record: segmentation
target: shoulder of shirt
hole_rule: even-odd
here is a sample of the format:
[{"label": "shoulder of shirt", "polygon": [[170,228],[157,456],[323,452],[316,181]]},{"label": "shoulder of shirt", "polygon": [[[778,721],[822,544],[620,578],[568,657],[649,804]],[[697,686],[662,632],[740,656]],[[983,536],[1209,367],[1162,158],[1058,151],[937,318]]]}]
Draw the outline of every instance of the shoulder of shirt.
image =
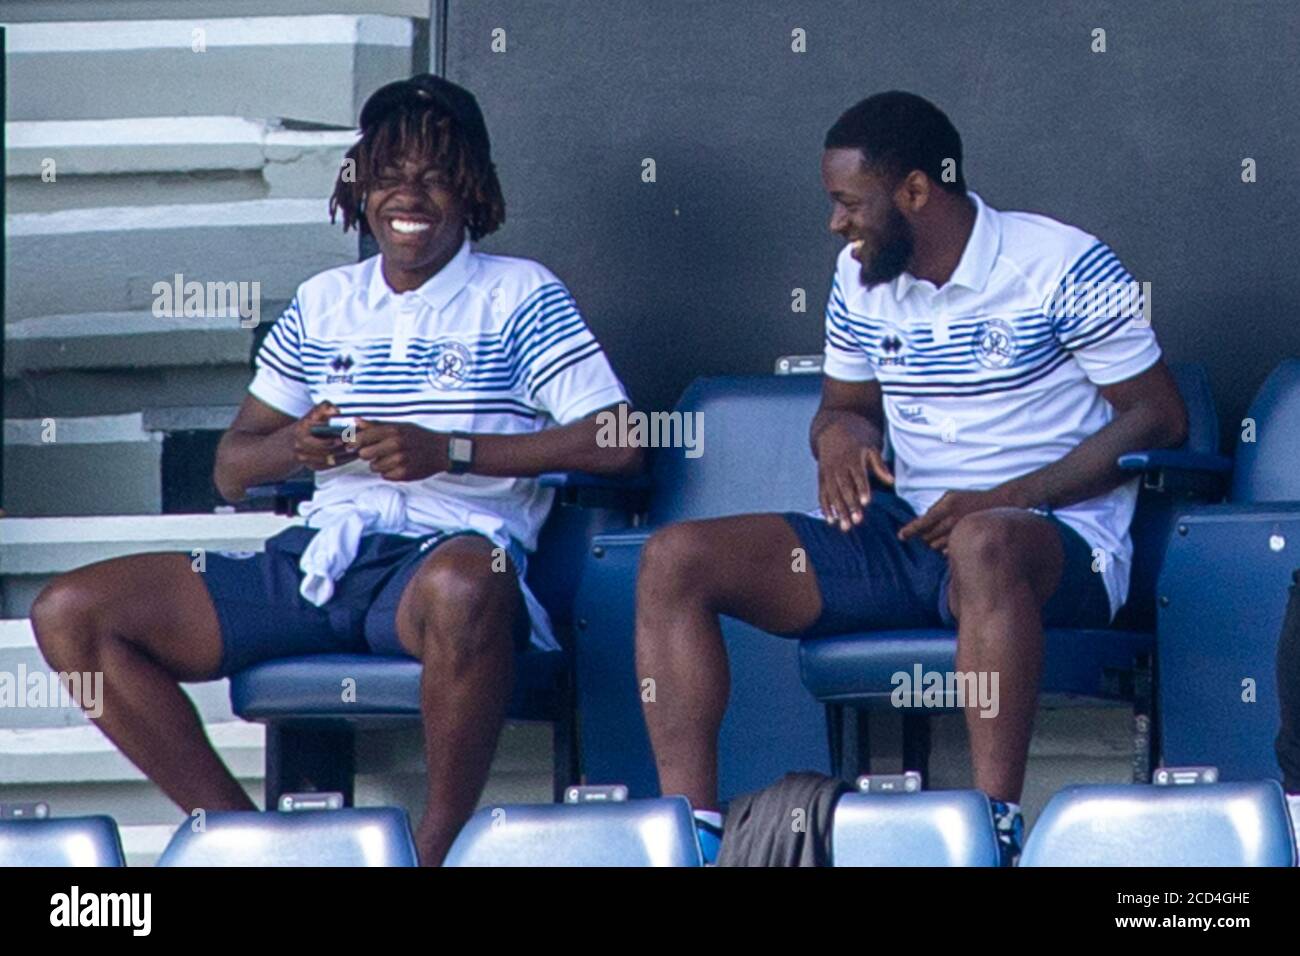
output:
[{"label": "shoulder of shirt", "polygon": [[371,267],[376,264],[373,258],[328,269],[314,275],[299,285],[295,296],[301,316],[318,321],[345,305],[355,295],[363,293],[366,288]]},{"label": "shoulder of shirt", "polygon": [[1021,211],[998,211],[1001,230],[999,259],[1007,261],[1028,277],[1044,282],[1053,283],[1060,279],[1071,266],[1102,240],[1082,229],[1041,214]]},{"label": "shoulder of shirt", "polygon": [[538,290],[546,286],[557,285],[564,289],[564,283],[547,267],[533,259],[475,252],[476,268],[468,285],[481,295],[491,296],[494,289],[500,289],[508,302],[522,302]]}]

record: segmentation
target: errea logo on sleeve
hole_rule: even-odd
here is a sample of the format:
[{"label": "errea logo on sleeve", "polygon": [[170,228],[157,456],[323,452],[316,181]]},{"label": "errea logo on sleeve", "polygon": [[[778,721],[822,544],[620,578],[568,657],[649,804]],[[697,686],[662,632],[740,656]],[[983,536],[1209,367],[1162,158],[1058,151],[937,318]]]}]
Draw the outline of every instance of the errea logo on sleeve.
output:
[{"label": "errea logo on sleeve", "polygon": [[325,379],[326,384],[346,384],[350,385],[354,383],[358,362],[350,352],[340,352],[328,361],[328,369]]}]

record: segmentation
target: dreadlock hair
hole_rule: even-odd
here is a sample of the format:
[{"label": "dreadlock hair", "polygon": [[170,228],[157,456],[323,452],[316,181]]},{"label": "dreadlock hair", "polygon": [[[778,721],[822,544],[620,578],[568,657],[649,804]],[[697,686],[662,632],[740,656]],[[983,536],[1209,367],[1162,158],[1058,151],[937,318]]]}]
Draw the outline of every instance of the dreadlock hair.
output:
[{"label": "dreadlock hair", "polygon": [[433,164],[449,176],[451,190],[460,197],[464,207],[466,223],[471,239],[476,240],[497,230],[505,222],[505,203],[494,164],[473,147],[453,118],[418,103],[405,103],[397,106],[378,121],[362,131],[361,137],[344,155],[353,161],[355,174],[352,181],[345,180],[346,160],[339,172],[329,204],[331,222],[341,213],[345,232],[356,225],[363,235],[369,234],[363,204],[373,182],[384,168],[395,166],[402,157],[411,155],[430,158]]}]

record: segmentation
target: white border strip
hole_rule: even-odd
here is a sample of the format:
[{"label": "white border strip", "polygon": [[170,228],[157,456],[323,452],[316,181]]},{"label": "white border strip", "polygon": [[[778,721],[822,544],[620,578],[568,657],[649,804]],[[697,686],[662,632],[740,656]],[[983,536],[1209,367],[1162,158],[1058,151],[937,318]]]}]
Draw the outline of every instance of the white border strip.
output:
[{"label": "white border strip", "polygon": [[[69,417],[51,416],[29,419],[9,419],[4,422],[4,441],[6,445],[20,445],[31,446],[48,444],[52,447],[76,444],[97,444],[160,441],[162,436],[144,430],[141,412],[127,414],[89,417]],[[43,442],[42,437],[47,419],[53,422],[55,441],[51,443]]]},{"label": "white border strip", "polygon": [[75,53],[162,49],[193,51],[194,29],[203,28],[206,51],[234,47],[284,47],[322,45],[360,45],[410,47],[414,38],[411,20],[401,17],[369,15],[319,15],[230,18],[108,21],[82,21],[10,24],[7,28],[7,54]]},{"label": "white border strip", "polygon": [[5,220],[9,238],[140,230],[208,229],[223,227],[264,227],[312,224],[329,226],[328,202],[324,199],[261,199],[237,202],[143,206],[123,206],[65,210],[53,212],[12,214]]}]

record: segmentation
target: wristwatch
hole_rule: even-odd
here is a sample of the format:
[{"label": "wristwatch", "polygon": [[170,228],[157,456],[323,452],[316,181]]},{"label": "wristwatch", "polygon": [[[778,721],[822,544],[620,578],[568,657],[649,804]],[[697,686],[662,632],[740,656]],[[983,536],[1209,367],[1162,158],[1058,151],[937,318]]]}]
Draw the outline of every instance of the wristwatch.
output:
[{"label": "wristwatch", "polygon": [[451,432],[448,445],[449,472],[453,474],[463,474],[468,472],[473,464],[474,446],[473,439],[464,433]]}]

